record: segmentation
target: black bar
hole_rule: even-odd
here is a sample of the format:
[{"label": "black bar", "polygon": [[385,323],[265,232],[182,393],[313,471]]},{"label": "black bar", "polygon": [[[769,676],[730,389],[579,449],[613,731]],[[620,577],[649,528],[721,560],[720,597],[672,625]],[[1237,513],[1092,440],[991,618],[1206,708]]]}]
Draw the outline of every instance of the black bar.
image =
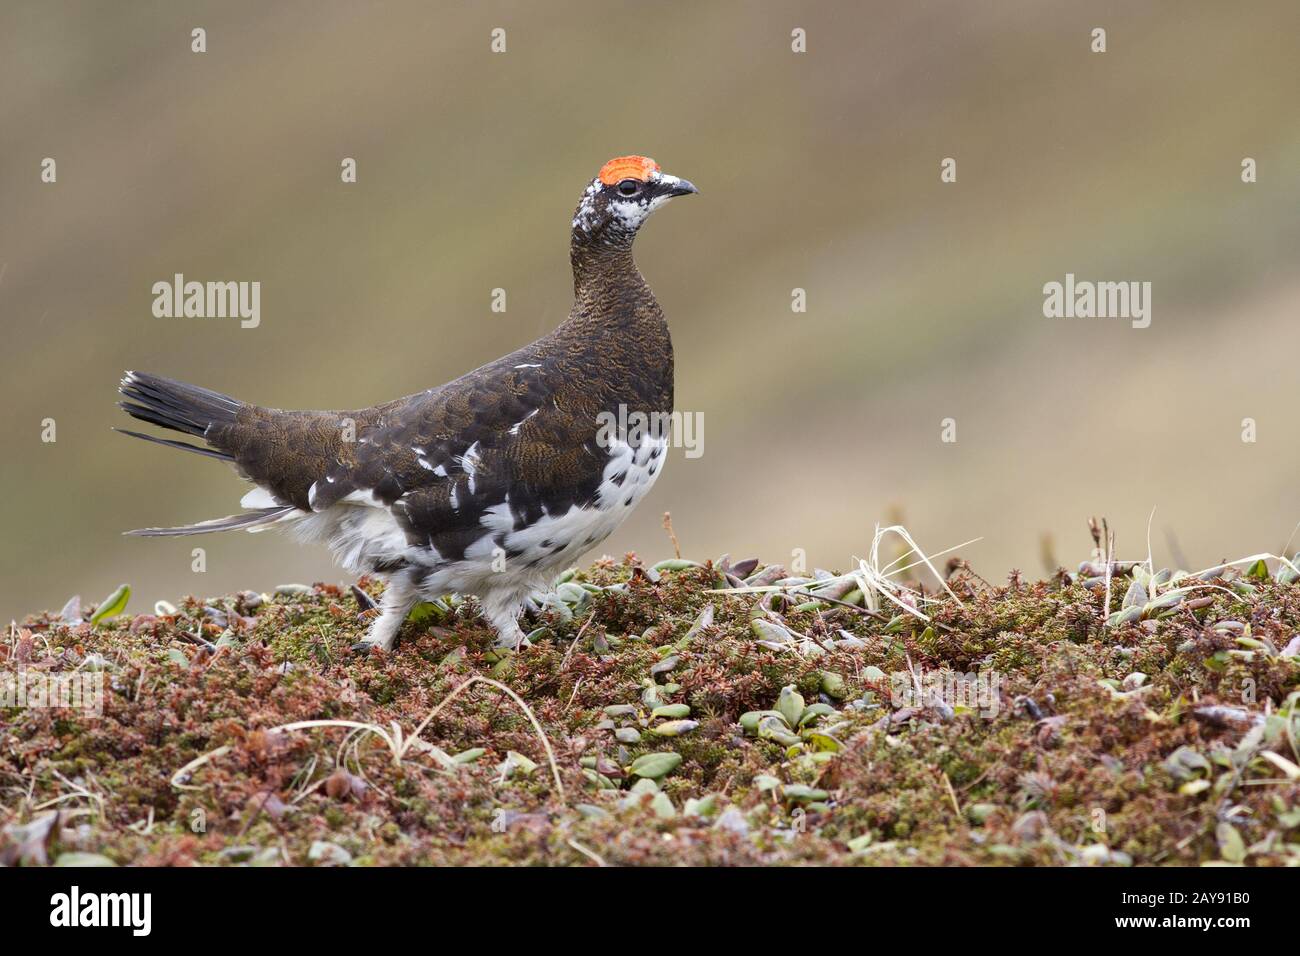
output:
[{"label": "black bar", "polygon": [[[1050,932],[1057,938],[1098,933],[1180,939],[1192,934],[1225,942],[1243,930],[1292,928],[1295,878],[1282,871],[1247,868],[1055,869],[606,869],[281,869],[235,868],[121,869],[32,868],[0,870],[0,896],[7,930],[21,934],[112,938],[131,946],[146,940],[167,944],[198,938],[238,940],[247,932],[250,943],[375,941],[422,926],[437,932],[480,925],[494,939],[517,934],[528,940],[534,931],[588,933],[600,926],[631,928],[642,923],[690,928],[691,942],[712,936],[731,944],[752,936],[761,943],[775,932],[806,930],[849,938],[879,932],[919,933],[934,944],[950,933],[954,941],[993,932],[1004,936]],[[135,937],[130,927],[52,927],[55,894],[69,896],[75,884],[83,905],[87,894],[150,893],[148,937]]]}]

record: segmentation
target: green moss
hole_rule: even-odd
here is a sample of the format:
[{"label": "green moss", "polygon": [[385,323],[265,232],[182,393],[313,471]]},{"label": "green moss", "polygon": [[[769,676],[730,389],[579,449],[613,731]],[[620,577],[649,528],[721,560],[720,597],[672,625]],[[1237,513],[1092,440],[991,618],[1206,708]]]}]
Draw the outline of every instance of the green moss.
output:
[{"label": "green moss", "polygon": [[[0,772],[32,782],[31,797],[13,809],[24,820],[43,802],[82,811],[76,847],[58,846],[73,831],[55,827],[46,858],[68,848],[101,853],[123,864],[307,863],[318,840],[338,844],[358,865],[491,863],[587,865],[592,860],[573,844],[619,864],[1048,864],[1088,860],[1100,844],[1135,864],[1193,864],[1218,858],[1216,807],[1230,792],[1251,864],[1278,864],[1300,860],[1300,787],[1258,755],[1291,722],[1299,730],[1300,665],[1277,652],[1300,627],[1300,589],[1262,580],[1250,601],[1217,590],[1209,607],[1106,629],[1101,594],[1059,581],[994,588],[957,581],[965,600],[932,605],[933,621],[893,625],[834,605],[789,613],[788,624],[816,646],[778,650],[758,646],[750,626],[755,596],[711,593],[720,581],[711,565],[664,573],[654,583],[631,556],[575,572],[572,581],[600,586],[568,614],[550,612],[527,626],[546,626],[547,636],[516,655],[500,656],[473,600],[409,623],[394,653],[357,658],[348,649],[365,629],[351,594],[328,585],[248,609],[237,597],[207,603],[231,615],[235,643],[213,656],[189,635],[219,636],[200,603],[188,600],[175,618],[138,618],[69,627],[43,614],[24,621],[26,667],[62,671],[92,652],[112,662],[102,716],[46,709],[8,710]],[[770,707],[791,684],[805,699],[831,708],[819,721],[841,748],[830,756],[743,732],[739,715]],[[891,698],[914,681],[996,673],[994,707]],[[530,717],[496,689],[476,685],[441,710],[399,762],[377,732],[407,735],[474,674],[503,681],[526,702],[553,749],[564,799]],[[681,757],[652,794],[632,795],[635,759],[660,751]],[[1267,739],[1242,744],[1246,729],[1197,714],[1213,704],[1270,717]],[[1165,763],[1181,747],[1206,756],[1210,789],[1190,788]],[[676,736],[656,735],[657,703],[688,704],[695,726]],[[375,733],[332,728],[275,731],[290,722],[330,719],[370,724]],[[714,817],[684,817],[686,803],[714,795]],[[513,750],[536,765],[505,776],[497,769]],[[1249,625],[1252,644],[1211,626],[1224,620]],[[476,762],[447,766],[444,756],[483,748]],[[714,607],[713,623],[684,638],[707,604]],[[834,699],[823,695],[826,672],[837,674]],[[640,743],[619,743],[619,728],[639,732]],[[862,646],[835,645],[846,632]],[[672,670],[650,673],[671,654]],[[725,810],[731,826],[712,826]]]}]

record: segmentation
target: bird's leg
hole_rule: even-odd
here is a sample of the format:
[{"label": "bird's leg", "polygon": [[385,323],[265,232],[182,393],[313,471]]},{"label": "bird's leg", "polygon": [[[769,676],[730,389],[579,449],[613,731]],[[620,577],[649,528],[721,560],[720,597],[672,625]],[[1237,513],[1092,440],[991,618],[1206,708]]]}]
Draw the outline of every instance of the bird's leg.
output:
[{"label": "bird's leg", "polygon": [[517,619],[511,618],[508,622],[500,625],[493,625],[497,628],[498,636],[494,646],[500,648],[517,649],[527,643],[526,636],[519,625]]},{"label": "bird's leg", "polygon": [[418,600],[418,593],[403,579],[398,578],[390,581],[381,599],[379,616],[373,621],[364,638],[352,646],[354,650],[361,651],[376,647],[388,652],[392,649],[401,626],[411,609]]},{"label": "bird's leg", "polygon": [[496,648],[505,648],[516,649],[526,644],[526,638],[517,620],[522,609],[524,595],[518,592],[510,591],[483,595],[483,613],[497,632]]},{"label": "bird's leg", "polygon": [[546,584],[536,583],[526,591],[521,599],[523,610],[535,614],[539,614],[543,612],[557,600],[556,582],[552,581]]}]

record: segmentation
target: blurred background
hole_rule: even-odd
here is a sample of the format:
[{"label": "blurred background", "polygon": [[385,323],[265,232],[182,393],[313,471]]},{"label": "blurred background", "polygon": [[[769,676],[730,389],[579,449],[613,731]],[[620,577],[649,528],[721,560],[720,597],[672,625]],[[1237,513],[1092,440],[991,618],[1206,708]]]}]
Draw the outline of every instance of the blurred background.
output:
[{"label": "blurred background", "polygon": [[[15,616],[132,583],[138,612],[157,600],[344,577],[324,553],[270,532],[147,541],[119,532],[232,514],[246,486],[225,465],[114,435],[116,384],[124,368],[154,371],[275,407],[356,408],[441,383],[535,338],[564,319],[569,307],[568,223],[582,188],[609,156],[644,152],[703,191],[657,215],[638,241],[638,261],[670,319],[677,352],[677,407],[704,415],[704,456],[687,460],[679,448],[656,489],[602,552],[671,556],[660,518],[670,510],[686,557],[751,556],[839,568],[868,549],[874,524],[900,515],[927,551],[983,537],[961,551],[986,578],[1043,571],[1043,535],[1065,564],[1088,556],[1087,516],[1108,516],[1122,556],[1145,557],[1148,514],[1157,562],[1202,565],[1281,547],[1300,518],[1300,215],[1300,3],[997,2],[445,3],[78,2],[6,2],[0,10],[0,317],[3,327],[0,613]],[[154,318],[151,285],[180,271],[189,279],[261,281],[261,327],[243,330],[234,319]],[[1042,286],[1071,272],[1081,279],[1152,282],[1152,326],[1134,330],[1125,319],[1044,319]],[[357,159],[358,183],[340,183],[342,158]],[[1092,28],[1107,29],[1107,53],[1090,53]],[[42,158],[57,159],[57,183],[41,183]],[[207,53],[190,52],[192,28],[207,30]],[[957,182],[939,182],[943,158],[957,159]],[[1242,158],[1257,160],[1258,183],[1241,182]],[[507,289],[508,311],[491,312],[491,289]],[[807,312],[791,312],[791,289],[806,289]],[[194,546],[206,547],[206,573],[190,570]],[[807,53],[791,52],[792,29],[806,30]],[[506,53],[490,52],[495,27],[506,29]],[[956,419],[956,443],[941,442],[943,419]],[[1242,442],[1242,419],[1256,420],[1257,442]],[[41,441],[45,418],[55,419],[57,441]]]}]

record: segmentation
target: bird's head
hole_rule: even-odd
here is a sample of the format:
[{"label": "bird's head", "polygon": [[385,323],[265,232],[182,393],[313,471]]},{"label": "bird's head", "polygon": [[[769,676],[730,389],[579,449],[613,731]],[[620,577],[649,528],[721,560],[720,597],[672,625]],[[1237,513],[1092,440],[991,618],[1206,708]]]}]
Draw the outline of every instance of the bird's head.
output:
[{"label": "bird's head", "polygon": [[632,155],[615,158],[606,163],[585,190],[574,216],[573,227],[575,240],[617,243],[630,242],[649,215],[672,198],[698,192],[697,188],[689,181],[664,173],[652,158]]}]

